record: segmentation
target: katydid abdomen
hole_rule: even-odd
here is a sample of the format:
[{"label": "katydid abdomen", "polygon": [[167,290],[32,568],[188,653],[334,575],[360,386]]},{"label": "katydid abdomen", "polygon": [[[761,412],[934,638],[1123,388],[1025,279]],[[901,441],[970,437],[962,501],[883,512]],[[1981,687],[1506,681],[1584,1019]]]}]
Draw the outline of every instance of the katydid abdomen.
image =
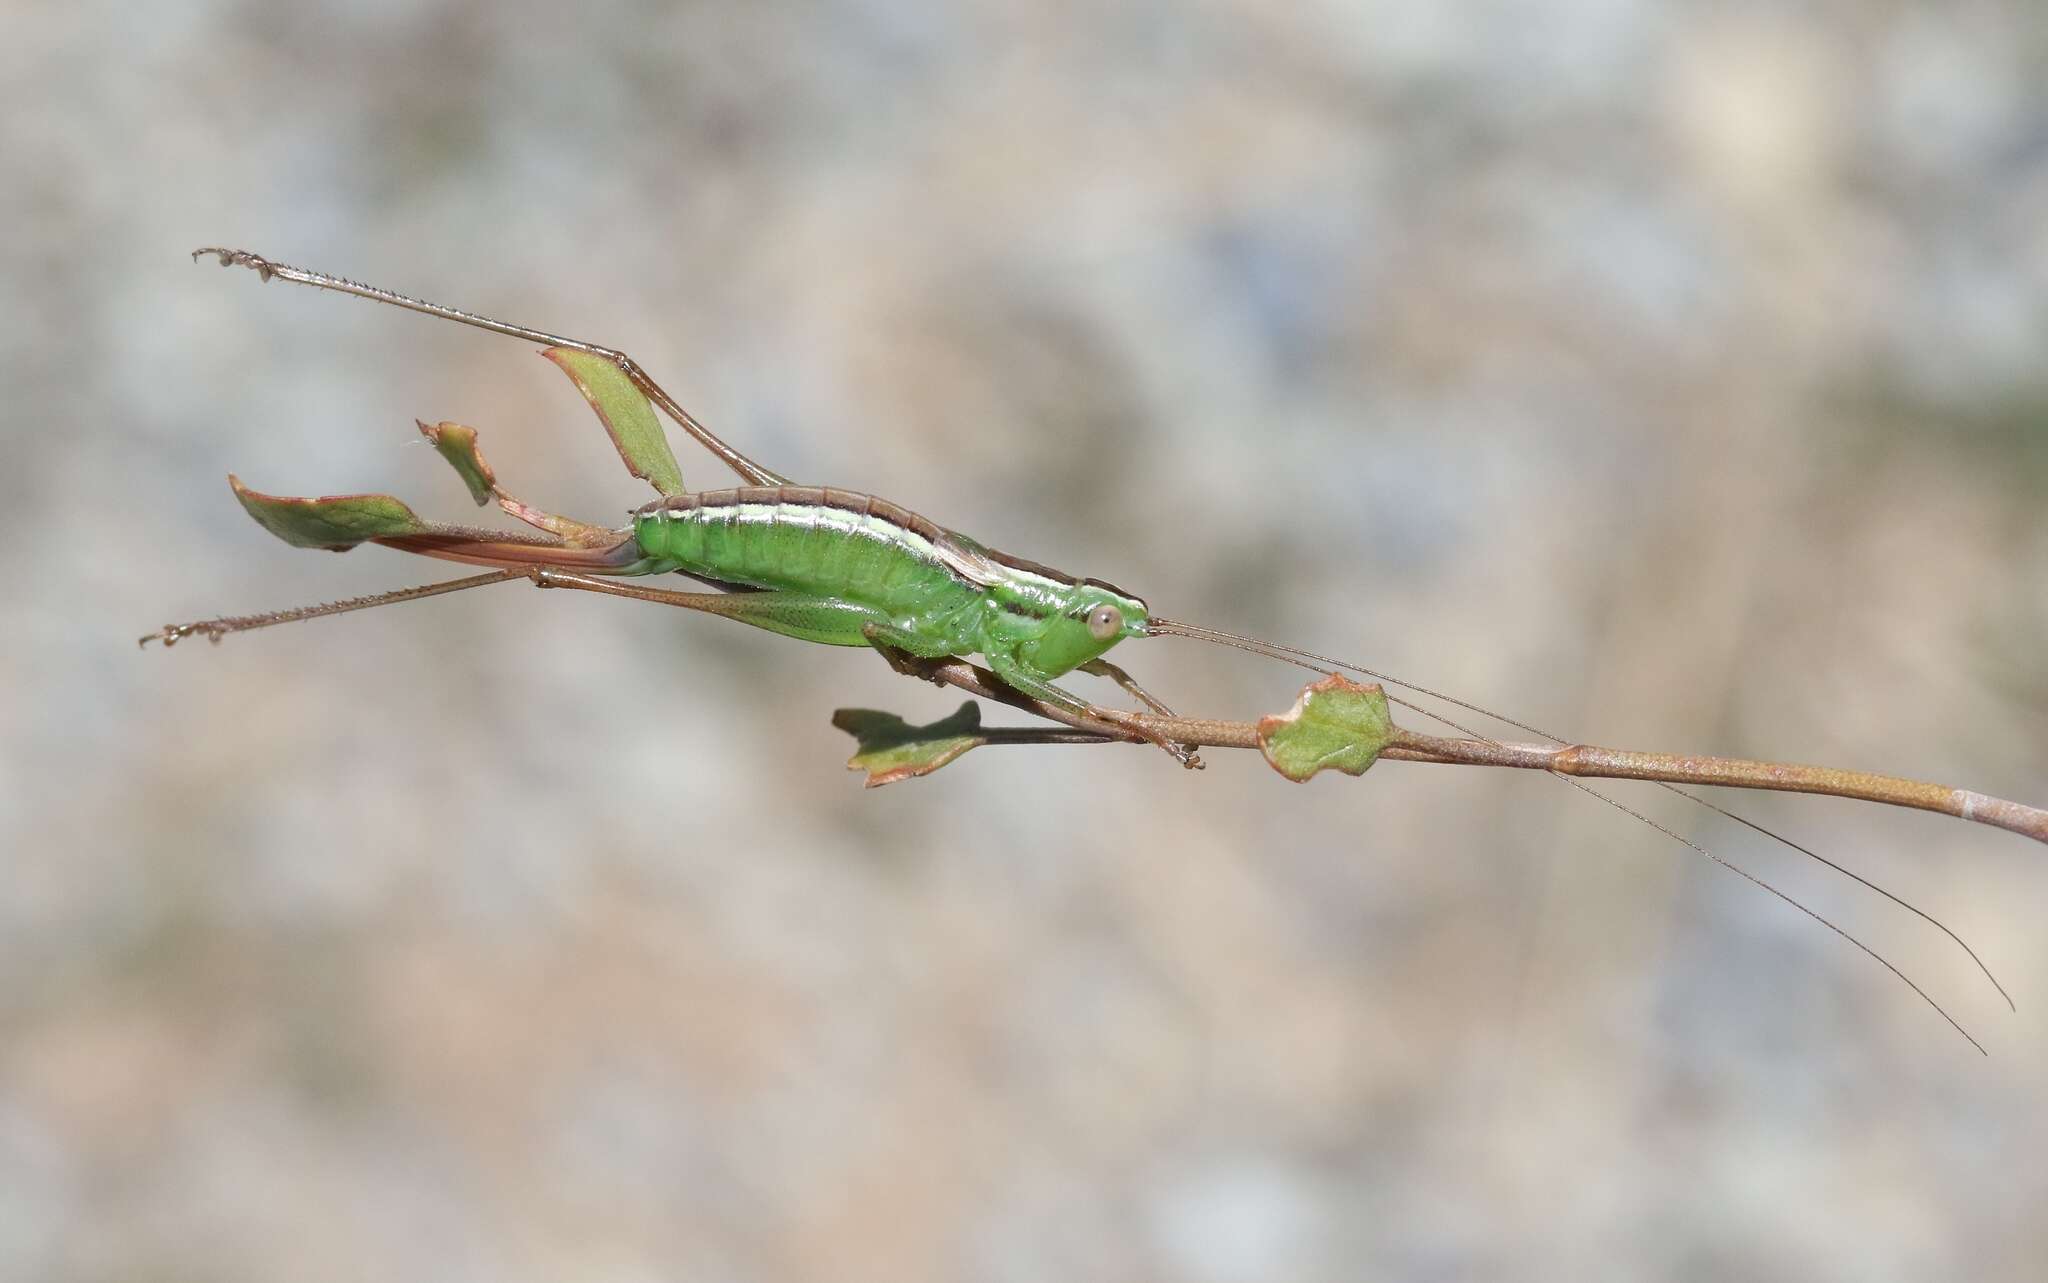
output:
[{"label": "katydid abdomen", "polygon": [[809,640],[848,646],[881,645],[922,657],[983,655],[1003,681],[1031,696],[1079,708],[1083,702],[1049,684],[1052,679],[1094,660],[1124,637],[1143,635],[1147,618],[1144,603],[1101,581],[1082,579],[994,551],[883,499],[832,488],[779,485],[670,495],[635,512],[632,550],[639,558],[633,573],[677,571],[721,585],[764,590],[724,612],[760,627]]},{"label": "katydid abdomen", "polygon": [[[984,594],[947,564],[959,555],[948,533],[927,520],[873,496],[835,489],[792,487],[751,487],[677,495],[637,511],[633,531],[640,552],[659,567],[722,583],[827,598],[872,609],[906,625],[953,618],[970,612]],[[856,627],[847,636],[819,638],[837,644],[863,647],[871,643]]]}]

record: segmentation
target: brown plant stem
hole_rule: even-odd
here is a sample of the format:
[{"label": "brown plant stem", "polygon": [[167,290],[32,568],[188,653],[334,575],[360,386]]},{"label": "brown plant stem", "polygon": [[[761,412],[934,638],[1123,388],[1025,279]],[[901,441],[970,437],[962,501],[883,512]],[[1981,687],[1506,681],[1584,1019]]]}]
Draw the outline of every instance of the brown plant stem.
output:
[{"label": "brown plant stem", "polygon": [[[1430,763],[1530,769],[1577,777],[1612,778],[1820,794],[1930,811],[2001,828],[2048,845],[2048,811],[1964,789],[1860,771],[1701,755],[1648,753],[1586,745],[1548,745],[1433,736],[1397,728],[1380,758]],[[1087,732],[1086,739],[1144,743],[1126,728],[1073,713],[1020,694],[980,667],[958,659],[911,662],[928,679]],[[1136,718],[1176,742],[1206,747],[1260,750],[1261,743],[1256,724],[1249,722],[1143,714]]]}]

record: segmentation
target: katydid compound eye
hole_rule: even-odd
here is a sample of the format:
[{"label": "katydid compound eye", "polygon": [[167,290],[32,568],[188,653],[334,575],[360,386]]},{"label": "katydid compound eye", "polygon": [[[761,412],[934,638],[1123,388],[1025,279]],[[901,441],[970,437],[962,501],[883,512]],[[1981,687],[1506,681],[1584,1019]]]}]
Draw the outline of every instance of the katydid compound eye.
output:
[{"label": "katydid compound eye", "polygon": [[1116,636],[1122,631],[1123,619],[1121,611],[1113,605],[1102,605],[1093,610],[1088,617],[1087,626],[1092,636],[1099,640],[1108,640]]}]

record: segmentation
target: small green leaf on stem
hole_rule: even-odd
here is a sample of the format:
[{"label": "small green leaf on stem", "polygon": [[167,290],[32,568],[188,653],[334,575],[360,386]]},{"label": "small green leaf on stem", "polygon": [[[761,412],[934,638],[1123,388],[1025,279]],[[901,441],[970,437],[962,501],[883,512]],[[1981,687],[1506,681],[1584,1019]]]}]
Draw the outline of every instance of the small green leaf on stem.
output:
[{"label": "small green leaf on stem", "polygon": [[1267,760],[1282,775],[1299,783],[1326,769],[1336,769],[1355,776],[1365,773],[1395,734],[1385,694],[1378,684],[1361,685],[1335,673],[1306,687],[1288,713],[1263,717],[1257,727],[1261,748]]},{"label": "small green leaf on stem", "polygon": [[972,749],[989,742],[981,727],[979,706],[970,700],[951,716],[925,726],[911,726],[895,714],[865,709],[840,709],[833,714],[833,725],[855,736],[859,748],[848,761],[848,769],[867,771],[866,786],[871,788],[932,773]]},{"label": "small green leaf on stem", "polygon": [[541,352],[566,372],[606,426],[623,461],[632,475],[649,481],[663,495],[684,493],[684,481],[666,436],[646,396],[611,362],[581,351],[558,347]]},{"label": "small green leaf on stem", "polygon": [[245,510],[269,531],[292,546],[342,551],[375,538],[420,534],[429,530],[403,502],[389,495],[365,494],[301,498],[273,496],[250,490],[231,474],[230,484]]},{"label": "small green leaf on stem", "polygon": [[494,473],[481,454],[475,428],[446,421],[432,425],[416,420],[417,426],[443,458],[456,470],[478,507],[489,503],[495,491],[496,483]]}]

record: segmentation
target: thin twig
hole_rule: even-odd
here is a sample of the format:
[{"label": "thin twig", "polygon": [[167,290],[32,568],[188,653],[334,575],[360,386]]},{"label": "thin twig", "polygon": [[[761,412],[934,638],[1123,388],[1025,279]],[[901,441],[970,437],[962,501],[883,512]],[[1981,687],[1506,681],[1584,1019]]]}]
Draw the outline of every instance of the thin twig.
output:
[{"label": "thin twig", "polygon": [[[1714,756],[1648,753],[1586,745],[1546,745],[1438,737],[1395,728],[1381,759],[1541,770],[1568,776],[1627,779],[1822,794],[1930,811],[2005,829],[2048,845],[2048,811],[1960,788],[1837,768],[1793,765]],[[912,666],[928,679],[1060,723],[1103,740],[1145,743],[1128,728],[1079,715],[1021,694],[984,669],[960,659],[912,661]],[[1256,723],[1135,713],[1134,718],[1175,742],[1205,747],[1260,750],[1261,742]]]}]

